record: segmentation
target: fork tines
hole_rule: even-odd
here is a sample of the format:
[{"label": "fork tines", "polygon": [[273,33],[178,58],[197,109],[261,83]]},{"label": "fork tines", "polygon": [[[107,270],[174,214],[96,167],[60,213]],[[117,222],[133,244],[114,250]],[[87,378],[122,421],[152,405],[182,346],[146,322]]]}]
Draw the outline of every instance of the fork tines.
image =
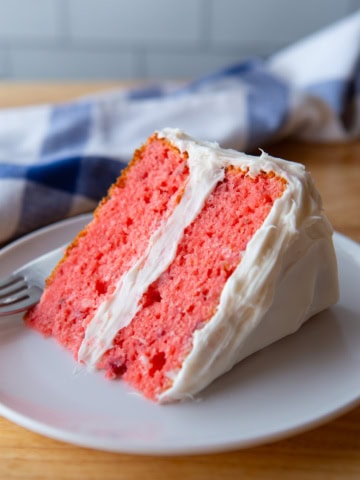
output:
[{"label": "fork tines", "polygon": [[41,289],[35,286],[30,286],[22,275],[14,274],[0,281],[0,316],[3,315],[13,314],[23,310],[28,307],[37,303],[40,298],[42,291]]},{"label": "fork tines", "polygon": [[[15,294],[22,291],[27,288],[27,284],[22,276],[17,275],[13,275],[1,281],[0,282],[0,303],[2,303],[6,297],[12,294]],[[5,302],[8,303],[10,302]]]}]

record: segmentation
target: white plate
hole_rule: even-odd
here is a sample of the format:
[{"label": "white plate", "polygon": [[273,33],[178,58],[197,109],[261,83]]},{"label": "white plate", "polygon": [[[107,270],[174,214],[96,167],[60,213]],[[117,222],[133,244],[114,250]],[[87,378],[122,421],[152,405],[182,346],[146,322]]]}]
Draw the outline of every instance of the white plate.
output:
[{"label": "white plate", "polygon": [[[12,421],[31,430],[53,438],[84,446],[112,451],[148,454],[177,454],[213,452],[250,446],[289,436],[324,422],[342,413],[360,401],[359,373],[360,369],[360,245],[336,233],[335,243],[338,256],[341,290],[341,299],[337,305],[308,322],[299,332],[251,356],[215,382],[195,400],[173,405],[159,406],[135,394],[122,382],[105,380],[101,373],[87,373],[76,371],[73,358],[51,339],[45,339],[33,331],[24,328],[20,318],[7,318],[0,323],[0,414]],[[16,242],[3,250],[0,255],[1,277],[30,259],[71,239],[88,220],[87,215],[53,225]]]}]

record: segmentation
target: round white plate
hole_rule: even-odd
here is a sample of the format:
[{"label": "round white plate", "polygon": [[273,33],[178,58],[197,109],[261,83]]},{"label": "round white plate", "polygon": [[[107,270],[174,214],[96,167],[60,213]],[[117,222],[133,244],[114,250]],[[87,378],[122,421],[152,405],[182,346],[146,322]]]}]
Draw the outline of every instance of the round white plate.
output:
[{"label": "round white plate", "polygon": [[[145,454],[180,454],[212,452],[251,446],[288,436],[320,424],[342,413],[360,401],[360,297],[359,293],[360,273],[360,245],[336,233],[335,242],[339,265],[341,297],[337,305],[313,318],[298,332],[251,356],[215,382],[194,400],[183,403],[161,406],[144,399],[132,391],[122,381],[106,381],[100,372],[88,373],[77,370],[73,358],[52,339],[44,339],[38,334],[24,327],[20,317],[0,319],[0,414],[12,421],[31,430],[53,438],[84,446],[112,451]],[[41,230],[3,249],[0,255],[0,276],[5,275],[32,258],[71,239],[88,220],[90,216],[81,216]]]}]

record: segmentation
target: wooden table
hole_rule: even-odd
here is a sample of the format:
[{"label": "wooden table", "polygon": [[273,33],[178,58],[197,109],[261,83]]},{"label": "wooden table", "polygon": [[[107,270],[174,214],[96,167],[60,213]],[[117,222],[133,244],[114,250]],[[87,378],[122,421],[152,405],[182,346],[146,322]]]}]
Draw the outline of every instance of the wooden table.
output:
[{"label": "wooden table", "polygon": [[[294,437],[264,446],[220,454],[179,457],[151,457],[116,454],[76,447],[40,436],[0,418],[0,479],[84,479],[88,480],[97,479],[155,479],[159,480],[194,479],[287,479],[360,479],[360,405],[350,412],[325,425]],[[304,163],[312,173],[323,198],[325,209],[336,230],[360,242],[360,141],[344,145],[314,145],[286,141],[267,148],[270,153]],[[52,101],[57,102],[110,87],[115,84],[23,85],[0,84],[0,106],[10,106]]]}]

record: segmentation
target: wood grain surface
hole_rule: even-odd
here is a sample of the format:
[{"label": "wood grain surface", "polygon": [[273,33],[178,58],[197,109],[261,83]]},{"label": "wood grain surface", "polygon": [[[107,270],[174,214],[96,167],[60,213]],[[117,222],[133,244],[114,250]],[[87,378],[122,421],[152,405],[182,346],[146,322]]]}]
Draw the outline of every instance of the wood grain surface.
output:
[{"label": "wood grain surface", "polygon": [[[115,479],[149,479],[166,480],[201,479],[205,480],[220,479],[292,479],[296,480],[343,479],[360,479],[360,405],[349,412],[322,426],[288,439],[253,448],[219,454],[176,457],[157,457],[116,454],[82,448],[46,438],[26,430],[0,417],[0,479],[75,479]],[[335,229],[355,240],[360,242],[360,141],[349,144],[325,145],[285,142],[265,148],[268,152],[281,157],[304,163],[312,173],[323,198],[324,207]],[[43,102],[57,102],[115,86],[111,84],[25,85],[0,84],[0,105],[5,107]]]}]

